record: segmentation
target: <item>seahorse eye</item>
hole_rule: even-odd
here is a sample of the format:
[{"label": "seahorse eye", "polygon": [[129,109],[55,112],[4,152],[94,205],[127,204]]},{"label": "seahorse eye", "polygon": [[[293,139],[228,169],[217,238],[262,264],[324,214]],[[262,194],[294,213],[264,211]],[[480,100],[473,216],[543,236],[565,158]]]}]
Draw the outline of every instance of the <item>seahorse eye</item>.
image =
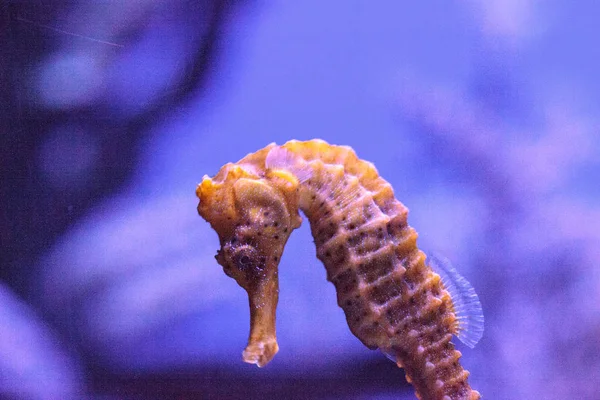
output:
[{"label": "seahorse eye", "polygon": [[230,256],[230,263],[241,272],[250,273],[260,271],[264,268],[264,262],[262,262],[257,250],[254,246],[248,245],[239,245],[234,247],[232,245]]},{"label": "seahorse eye", "polygon": [[241,269],[245,269],[250,265],[251,259],[247,255],[243,255],[237,259],[237,266]]},{"label": "seahorse eye", "polygon": [[225,273],[236,280],[239,284],[246,288],[251,287],[261,281],[264,277],[266,265],[266,257],[261,255],[258,249],[251,245],[246,244],[234,246],[229,243],[224,247],[223,252],[224,256],[222,265]]}]

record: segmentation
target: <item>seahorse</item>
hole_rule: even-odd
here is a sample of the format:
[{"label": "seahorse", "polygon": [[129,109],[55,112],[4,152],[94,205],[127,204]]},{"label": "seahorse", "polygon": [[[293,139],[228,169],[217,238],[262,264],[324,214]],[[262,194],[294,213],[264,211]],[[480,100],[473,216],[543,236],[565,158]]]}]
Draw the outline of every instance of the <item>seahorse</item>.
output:
[{"label": "seahorse", "polygon": [[199,201],[198,212],[218,234],[221,248],[215,257],[227,275],[235,279],[248,293],[251,319],[248,344],[243,353],[243,361],[264,367],[278,351],[275,326],[275,315],[278,298],[278,266],[286,243],[292,231],[301,225],[300,209],[308,218],[316,246],[317,257],[325,266],[328,280],[335,285],[338,304],[343,309],[351,332],[368,348],[381,350],[404,369],[407,381],[412,382],[418,399],[479,399],[481,394],[471,388],[467,379],[469,374],[459,363],[460,354],[450,340],[454,334],[472,348],[483,334],[483,316],[478,298],[471,286],[444,260],[428,259],[417,246],[417,233],[407,222],[408,209],[395,198],[391,185],[381,177],[373,164],[359,159],[351,147],[331,145],[319,139],[307,141],[290,141],[280,146],[273,143],[235,163],[227,163],[212,179],[205,175],[196,190]]}]

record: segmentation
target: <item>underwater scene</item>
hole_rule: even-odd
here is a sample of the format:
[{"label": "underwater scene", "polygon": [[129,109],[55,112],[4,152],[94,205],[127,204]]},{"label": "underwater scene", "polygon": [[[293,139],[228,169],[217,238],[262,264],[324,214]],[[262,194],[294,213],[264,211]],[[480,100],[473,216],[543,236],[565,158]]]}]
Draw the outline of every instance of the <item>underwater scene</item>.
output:
[{"label": "underwater scene", "polygon": [[247,399],[479,399],[600,399],[600,49],[593,44],[600,31],[597,21],[600,5],[593,1],[490,0],[401,2],[397,1],[76,0],[69,2],[5,2],[0,5],[0,400]]}]

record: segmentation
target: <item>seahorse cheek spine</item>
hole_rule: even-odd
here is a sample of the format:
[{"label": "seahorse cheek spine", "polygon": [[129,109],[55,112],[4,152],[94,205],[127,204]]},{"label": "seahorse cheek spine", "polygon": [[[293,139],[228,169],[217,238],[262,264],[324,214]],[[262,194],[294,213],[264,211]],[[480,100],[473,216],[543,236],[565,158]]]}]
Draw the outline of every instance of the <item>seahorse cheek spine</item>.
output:
[{"label": "seahorse cheek spine", "polygon": [[[438,275],[425,265],[425,256],[416,246],[417,233],[407,224],[407,209],[395,199],[390,185],[380,177],[372,164],[358,159],[350,148],[330,145],[317,140],[307,142],[290,141],[280,148],[273,145],[248,156],[235,165],[227,164],[215,178],[223,194],[217,195],[200,188],[206,185],[204,180],[199,187],[199,212],[218,232],[223,246],[230,236],[254,240],[260,232],[262,237],[252,244],[265,257],[275,253],[275,262],[269,262],[260,280],[262,285],[254,286],[238,281],[249,293],[252,314],[267,308],[273,317],[252,319],[249,344],[244,354],[245,360],[263,365],[274,355],[273,349],[265,352],[264,345],[275,341],[274,312],[277,299],[271,292],[268,298],[255,295],[258,287],[272,286],[276,280],[277,263],[290,232],[299,225],[298,206],[307,214],[317,248],[317,256],[325,265],[329,279],[336,287],[339,305],[343,308],[352,332],[369,348],[379,348],[392,355],[405,370],[408,382],[412,382],[420,399],[479,399],[479,393],[471,389],[467,382],[468,373],[457,363],[460,355],[449,341],[457,328],[451,299],[440,283]],[[276,191],[263,190],[260,210],[286,210],[290,217],[277,213],[285,225],[285,235],[278,235],[276,240],[260,228],[268,228],[270,223],[260,219],[261,212],[247,213],[261,189],[263,185],[272,185]],[[267,160],[272,149],[286,149],[280,165],[268,168]],[[253,180],[254,193],[250,190],[233,189],[233,195],[228,194],[239,178]],[[224,222],[224,215],[236,222],[234,227],[214,226]],[[252,308],[253,297],[259,297],[263,303]],[[255,230],[254,234],[239,234],[240,229]],[[238,201],[234,206],[225,205],[224,199]],[[263,328],[256,325],[268,325],[268,335],[261,334]],[[211,196],[219,199],[222,204],[211,204]]]}]

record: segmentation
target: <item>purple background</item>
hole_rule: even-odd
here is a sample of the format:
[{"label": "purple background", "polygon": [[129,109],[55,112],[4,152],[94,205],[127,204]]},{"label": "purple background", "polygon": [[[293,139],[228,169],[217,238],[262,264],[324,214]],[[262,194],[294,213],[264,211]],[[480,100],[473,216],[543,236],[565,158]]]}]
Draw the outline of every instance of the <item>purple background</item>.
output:
[{"label": "purple background", "polygon": [[350,332],[315,253],[307,222],[292,235],[280,264],[279,353],[264,370],[242,363],[241,354],[247,340],[249,317],[245,292],[223,273],[213,257],[218,247],[217,236],[197,214],[194,189],[204,174],[214,175],[222,165],[275,142],[316,138],[353,147],[361,158],[372,161],[410,211],[409,222],[420,233],[419,247],[446,255],[478,291],[487,321],[483,339],[473,351],[458,343],[472,385],[488,399],[600,399],[600,177],[598,119],[600,104],[598,3],[591,1],[490,0],[405,2],[393,1],[102,1],[68,3],[8,2],[0,7],[0,156],[1,168],[0,399],[194,399],[209,398],[370,399],[415,398],[401,371],[378,352],[368,351]]}]

